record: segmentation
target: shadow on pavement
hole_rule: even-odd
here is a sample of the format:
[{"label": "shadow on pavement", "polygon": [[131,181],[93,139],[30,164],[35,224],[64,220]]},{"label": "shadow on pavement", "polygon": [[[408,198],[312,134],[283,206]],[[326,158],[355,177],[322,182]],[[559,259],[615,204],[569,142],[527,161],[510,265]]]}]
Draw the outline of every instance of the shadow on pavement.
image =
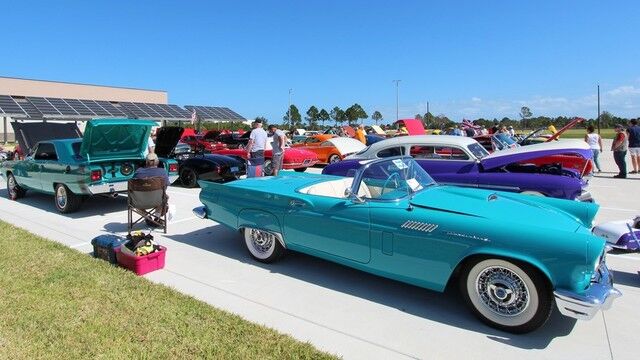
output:
[{"label": "shadow on pavement", "polygon": [[623,285],[632,287],[636,287],[640,288],[640,273],[636,272],[637,273],[631,273],[614,270],[611,270],[613,274],[614,284],[619,285]]},{"label": "shadow on pavement", "polygon": [[[73,219],[94,216],[101,216],[125,210],[127,209],[127,198],[124,194],[114,198],[108,196],[96,195],[87,198],[76,212],[67,214],[59,214]],[[54,213],[58,212],[54,203],[54,195],[39,193],[32,191],[28,191],[24,197],[16,201],[48,212]],[[8,190],[4,188],[0,190],[0,197],[8,197]],[[125,224],[125,232],[126,230],[126,217],[122,220]]]},{"label": "shadow on pavement", "polygon": [[253,260],[249,255],[241,235],[221,225],[217,225],[189,233],[168,235],[167,238],[242,262],[333,290],[351,295],[397,309],[410,314],[434,321],[487,335],[490,339],[512,346],[525,349],[545,349],[554,338],[569,335],[577,320],[564,317],[554,310],[547,324],[535,332],[523,335],[515,335],[490,328],[476,319],[466,306],[455,286],[451,286],[444,294],[373,275],[338,264],[300,253],[289,251],[285,257],[273,264],[263,264]]}]

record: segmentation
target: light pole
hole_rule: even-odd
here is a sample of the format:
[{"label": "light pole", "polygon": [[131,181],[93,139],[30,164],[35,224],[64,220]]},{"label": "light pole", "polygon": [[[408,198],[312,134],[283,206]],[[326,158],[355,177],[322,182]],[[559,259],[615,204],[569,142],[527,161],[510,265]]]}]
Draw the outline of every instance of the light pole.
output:
[{"label": "light pole", "polygon": [[399,119],[399,82],[402,80],[394,80],[391,82],[395,82],[396,86],[396,121],[400,120]]},{"label": "light pole", "polygon": [[288,117],[288,122],[290,127],[293,127],[291,123],[291,98],[292,90],[290,87],[288,91],[289,95],[289,105],[287,113]]},{"label": "light pole", "polygon": [[599,135],[601,131],[600,124],[600,87],[598,83],[597,88],[597,109],[598,113],[597,122],[598,133]]}]

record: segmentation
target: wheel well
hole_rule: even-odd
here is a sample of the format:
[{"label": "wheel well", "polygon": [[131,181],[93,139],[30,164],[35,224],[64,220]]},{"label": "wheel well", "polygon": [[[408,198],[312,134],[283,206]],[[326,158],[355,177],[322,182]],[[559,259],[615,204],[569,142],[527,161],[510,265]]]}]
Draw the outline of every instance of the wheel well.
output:
[{"label": "wheel well", "polygon": [[529,262],[514,258],[491,254],[472,254],[460,261],[452,273],[447,283],[446,288],[447,290],[451,287],[456,287],[462,271],[468,264],[475,263],[487,259],[496,259],[505,260],[536,272],[545,280],[545,284],[550,291],[554,288],[548,276],[540,269],[535,265]]}]

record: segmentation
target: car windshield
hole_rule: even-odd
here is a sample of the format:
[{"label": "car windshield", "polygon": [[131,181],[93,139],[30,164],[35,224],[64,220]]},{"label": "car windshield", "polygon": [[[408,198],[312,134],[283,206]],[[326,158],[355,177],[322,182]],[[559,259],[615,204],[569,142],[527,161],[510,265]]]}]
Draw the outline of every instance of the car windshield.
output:
[{"label": "car windshield", "polygon": [[489,154],[487,150],[481,145],[479,143],[475,143],[468,145],[468,147],[467,147],[469,150],[476,158],[481,159],[488,155]]},{"label": "car windshield", "polygon": [[413,193],[419,192],[436,183],[427,172],[410,157],[396,157],[374,162],[370,164],[364,169],[358,189],[358,193],[369,199],[386,200],[394,200],[406,197]]},{"label": "car windshield", "polygon": [[518,146],[517,141],[509,135],[505,133],[499,133],[494,135],[493,135],[492,139],[495,146],[497,150],[501,150],[510,148]]}]

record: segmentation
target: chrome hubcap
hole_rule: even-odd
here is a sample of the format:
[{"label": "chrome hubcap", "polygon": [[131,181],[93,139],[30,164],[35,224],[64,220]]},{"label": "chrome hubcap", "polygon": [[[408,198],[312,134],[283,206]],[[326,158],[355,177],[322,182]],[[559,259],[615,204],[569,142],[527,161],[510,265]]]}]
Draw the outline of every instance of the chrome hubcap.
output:
[{"label": "chrome hubcap", "polygon": [[66,196],[66,191],[63,186],[60,186],[57,191],[56,194],[56,199],[57,203],[60,208],[64,208],[66,204],[67,201]]},{"label": "chrome hubcap", "polygon": [[8,180],[7,186],[8,184],[8,190],[11,194],[15,193],[15,191],[16,185],[15,180],[13,176],[10,176]]},{"label": "chrome hubcap", "polygon": [[255,250],[261,253],[267,253],[273,245],[276,240],[274,235],[267,232],[255,229],[250,229],[250,237],[251,243]]},{"label": "chrome hubcap", "polygon": [[529,301],[529,292],[527,287],[523,280],[514,272],[507,268],[495,266],[484,269],[478,276],[476,280],[476,288],[477,294],[484,304],[494,312],[502,316],[516,316],[522,313],[528,307]]}]

